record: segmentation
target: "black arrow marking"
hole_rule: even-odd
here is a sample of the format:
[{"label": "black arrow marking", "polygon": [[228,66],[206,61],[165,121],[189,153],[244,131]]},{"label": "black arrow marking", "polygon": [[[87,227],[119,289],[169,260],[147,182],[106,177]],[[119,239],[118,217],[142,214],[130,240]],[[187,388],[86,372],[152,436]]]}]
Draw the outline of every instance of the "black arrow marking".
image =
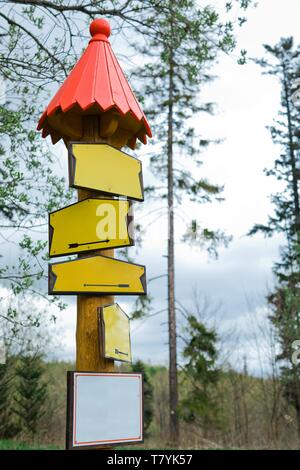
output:
[{"label": "black arrow marking", "polygon": [[117,349],[115,349],[115,353],[118,354],[124,355],[128,356],[128,353],[123,352]]},{"label": "black arrow marking", "polygon": [[87,245],[102,243],[107,243],[111,240],[107,239],[106,240],[102,240],[90,242],[80,243],[72,243],[68,245],[69,247],[69,249],[74,248],[76,248],[80,246]]},{"label": "black arrow marking", "polygon": [[84,287],[93,286],[115,287],[126,288],[131,286],[128,284],[83,284]]}]

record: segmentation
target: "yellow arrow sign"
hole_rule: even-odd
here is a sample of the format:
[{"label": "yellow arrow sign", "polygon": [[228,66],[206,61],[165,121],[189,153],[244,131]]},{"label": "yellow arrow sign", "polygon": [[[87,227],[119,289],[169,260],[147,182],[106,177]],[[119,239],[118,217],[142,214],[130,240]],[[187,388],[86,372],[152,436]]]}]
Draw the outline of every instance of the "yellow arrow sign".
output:
[{"label": "yellow arrow sign", "polygon": [[129,155],[106,144],[82,143],[70,143],[69,148],[69,181],[71,187],[80,188],[98,191],[109,194],[125,196],[129,198],[142,201],[144,198],[143,192],[142,171],[142,165],[140,161]]},{"label": "yellow arrow sign", "polygon": [[133,245],[135,243],[129,234],[133,234],[132,211],[132,206],[130,201],[107,199],[97,199],[91,198],[71,205],[49,214],[49,256],[53,257],[100,249],[114,248]]},{"label": "yellow arrow sign", "polygon": [[130,328],[130,320],[126,313],[122,310],[118,304],[112,304],[98,309],[99,315],[99,320],[103,326],[102,331],[104,331],[104,335],[103,354],[105,358],[115,359],[116,360],[126,362],[131,362],[132,358],[131,353]]},{"label": "yellow arrow sign", "polygon": [[133,294],[146,294],[146,274],[144,266],[126,262],[103,256],[98,255],[91,257],[83,257],[75,260],[49,264],[49,294],[88,294],[93,293],[97,295],[104,294],[132,295]]}]

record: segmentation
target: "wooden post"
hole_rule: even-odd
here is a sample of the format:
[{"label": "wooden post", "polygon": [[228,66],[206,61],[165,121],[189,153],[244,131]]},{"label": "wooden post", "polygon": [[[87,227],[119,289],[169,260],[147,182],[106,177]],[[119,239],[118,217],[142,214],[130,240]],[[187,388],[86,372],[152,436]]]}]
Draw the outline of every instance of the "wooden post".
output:
[{"label": "wooden post", "polygon": [[[104,19],[95,19],[90,26],[91,37],[88,46],[62,86],[53,97],[40,119],[38,125],[38,130],[42,130],[42,137],[51,136],[53,145],[62,138],[65,142],[76,141],[98,143],[106,143],[118,149],[127,146],[134,149],[137,139],[146,144],[146,136],[151,137],[151,131],[146,118],[138,103],[112,50],[109,40],[111,29],[109,23]],[[100,347],[102,340],[99,330],[97,308],[112,304],[115,298],[110,295],[92,296],[81,296],[77,296],[76,366],[76,370],[99,372],[108,372],[114,370],[114,361],[104,359],[100,353]],[[107,197],[100,192],[85,190],[78,190],[78,201],[91,197],[98,198]],[[90,257],[97,253],[114,258],[114,249],[110,250],[98,250],[91,252]]]},{"label": "wooden post", "polygon": [[[92,296],[77,296],[77,318],[76,341],[76,371],[109,372],[114,371],[114,361],[100,356],[100,346],[102,343],[102,332],[98,322],[97,308],[101,307],[114,303],[114,296],[108,295]],[[113,115],[111,121],[105,122],[105,131],[100,115],[83,116],[83,135],[82,142],[107,143],[114,146],[119,149],[121,148],[119,141],[110,136],[109,130],[111,127],[112,134],[115,130],[115,125],[113,125]],[[98,197],[105,198],[106,196],[99,192],[84,190],[78,190],[78,201],[91,197]],[[90,256],[100,254],[114,258],[114,249],[109,250],[103,250],[91,251]],[[100,138],[100,126],[102,123],[101,134],[106,134],[106,139]]]},{"label": "wooden post", "polygon": [[[104,143],[112,146],[119,150],[123,147],[135,148],[137,139],[143,143],[147,144],[147,138],[152,136],[150,127],[144,114],[114,54],[109,41],[111,31],[109,23],[104,19],[94,19],[90,26],[91,39],[86,49],[70,73],[68,77],[52,99],[39,120],[38,129],[42,131],[43,138],[50,135],[53,145],[61,139],[66,143],[73,141],[84,143]],[[114,303],[114,296],[103,294],[97,296],[92,294],[87,296],[77,295],[76,359],[76,371],[95,372],[114,372],[114,361],[110,359],[105,359],[102,351],[103,335],[98,319],[98,308],[106,306]],[[108,198],[104,193],[90,190],[78,190],[78,201],[89,198]],[[101,255],[114,258],[114,249],[92,251],[89,255],[78,254],[78,257]],[[49,294],[54,294],[50,287]]]}]

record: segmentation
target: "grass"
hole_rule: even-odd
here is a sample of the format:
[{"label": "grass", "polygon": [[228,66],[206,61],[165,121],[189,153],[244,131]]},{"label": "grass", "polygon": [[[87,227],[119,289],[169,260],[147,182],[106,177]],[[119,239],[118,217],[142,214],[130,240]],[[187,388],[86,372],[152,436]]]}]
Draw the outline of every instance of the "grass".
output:
[{"label": "grass", "polygon": [[[5,450],[21,450],[19,451],[28,450],[64,450],[64,448],[57,446],[53,445],[35,444],[30,444],[13,440],[0,440],[0,451]],[[135,451],[133,450],[147,450],[140,445],[136,446],[116,446],[113,450]],[[159,449],[160,450],[170,450],[167,448]],[[158,450],[156,447],[156,449],[150,449],[153,450]]]},{"label": "grass", "polygon": [[[32,444],[24,442],[13,440],[0,440],[0,451],[5,450],[18,450],[22,451],[27,450],[64,450],[64,448],[56,445],[46,445],[41,443],[39,444]],[[118,451],[126,451],[149,450],[156,451],[169,450],[174,450],[174,448],[166,446],[167,447],[162,447],[153,445],[145,447],[142,443],[137,445],[121,446],[117,446],[112,449]],[[224,449],[213,449],[216,450],[226,450]],[[204,450],[211,450],[209,449],[201,449]]]},{"label": "grass", "polygon": [[[58,446],[52,445],[36,444],[36,445],[23,442],[21,442],[13,440],[0,440],[0,451],[5,450],[22,450],[20,451],[27,450],[64,450],[64,448]],[[138,447],[140,446],[125,446],[123,447],[117,446],[116,445],[115,450],[128,450],[132,451],[133,450],[146,450],[143,448]]]},{"label": "grass", "polygon": [[20,442],[12,440],[0,440],[0,451],[3,450],[62,450],[62,448],[57,446],[52,445],[34,444],[30,444],[22,442]]}]

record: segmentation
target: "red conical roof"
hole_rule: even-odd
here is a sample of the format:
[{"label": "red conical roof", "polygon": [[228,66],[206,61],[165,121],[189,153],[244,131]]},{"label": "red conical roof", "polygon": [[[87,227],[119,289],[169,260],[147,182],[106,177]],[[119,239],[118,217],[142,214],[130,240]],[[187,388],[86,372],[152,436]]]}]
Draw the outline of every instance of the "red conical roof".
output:
[{"label": "red conical roof", "polygon": [[62,138],[66,141],[74,139],[79,140],[82,136],[82,119],[83,115],[98,114],[103,115],[109,111],[111,116],[118,116],[118,126],[116,131],[126,136],[126,144],[134,149],[137,138],[146,144],[146,135],[151,136],[151,130],[146,118],[113,52],[108,39],[110,32],[110,25],[105,19],[97,19],[92,22],[90,26],[91,39],[87,48],[63,84],[57,92],[40,118],[38,125],[38,130],[42,130],[42,137],[50,135],[54,144]]}]

